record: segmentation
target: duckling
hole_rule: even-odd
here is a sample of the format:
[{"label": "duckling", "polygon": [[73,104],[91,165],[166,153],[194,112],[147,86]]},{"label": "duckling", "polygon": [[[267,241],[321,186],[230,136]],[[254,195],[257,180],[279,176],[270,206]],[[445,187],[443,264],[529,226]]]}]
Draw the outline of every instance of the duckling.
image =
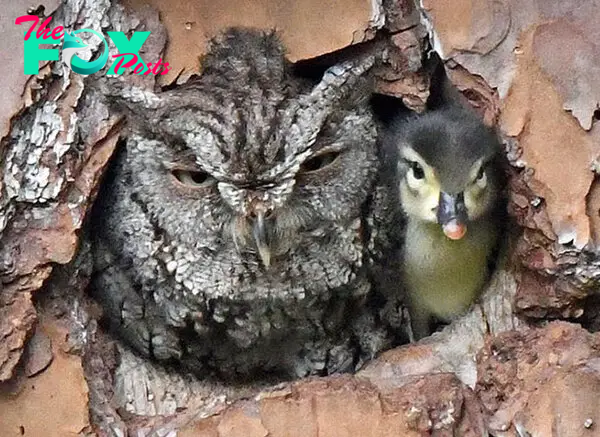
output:
[{"label": "duckling", "polygon": [[430,334],[432,316],[447,323],[465,312],[485,285],[502,227],[503,191],[503,174],[500,143],[494,132],[477,119],[476,115],[463,108],[452,107],[428,112],[416,117],[398,118],[390,123],[385,139],[394,150],[397,160],[395,181],[398,191],[401,209],[405,214],[406,224],[401,266],[409,303],[413,338],[418,340]]}]

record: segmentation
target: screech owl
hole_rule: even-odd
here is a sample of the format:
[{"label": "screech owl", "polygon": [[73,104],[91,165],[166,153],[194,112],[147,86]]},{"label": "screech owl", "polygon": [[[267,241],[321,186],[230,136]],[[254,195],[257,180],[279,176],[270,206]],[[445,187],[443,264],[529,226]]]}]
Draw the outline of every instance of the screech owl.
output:
[{"label": "screech owl", "polygon": [[375,123],[368,103],[369,87],[365,78],[374,61],[369,56],[329,68],[318,83],[297,77],[276,34],[236,27],[215,38],[202,62],[203,74],[185,85],[156,94],[125,86],[117,99],[126,110],[129,129],[123,145],[114,159],[92,213],[91,227],[95,264],[92,292],[104,307],[106,321],[141,353],[163,362],[182,363],[202,374],[213,370],[225,377],[266,372],[297,376],[352,370],[363,357],[372,355],[392,341],[374,305],[381,259],[385,259],[388,240],[386,228],[386,188],[378,183],[379,165]]}]

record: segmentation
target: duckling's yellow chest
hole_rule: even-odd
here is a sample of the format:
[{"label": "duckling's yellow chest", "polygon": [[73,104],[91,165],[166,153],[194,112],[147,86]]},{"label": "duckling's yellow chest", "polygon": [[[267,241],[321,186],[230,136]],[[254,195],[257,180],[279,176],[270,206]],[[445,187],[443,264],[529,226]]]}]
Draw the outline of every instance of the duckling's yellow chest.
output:
[{"label": "duckling's yellow chest", "polygon": [[458,240],[451,240],[444,235],[439,225],[414,221],[409,221],[407,228],[403,259],[404,278],[412,305],[419,312],[432,314],[443,320],[448,321],[463,313],[476,298],[484,285],[488,272],[488,260],[496,240],[495,227],[490,223],[471,223],[465,236]]}]

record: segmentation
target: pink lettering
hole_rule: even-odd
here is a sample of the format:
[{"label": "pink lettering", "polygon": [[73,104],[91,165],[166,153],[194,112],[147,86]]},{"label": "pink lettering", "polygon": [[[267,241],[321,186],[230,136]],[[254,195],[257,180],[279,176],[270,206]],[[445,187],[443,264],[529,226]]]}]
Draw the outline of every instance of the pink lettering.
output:
[{"label": "pink lettering", "polygon": [[167,61],[164,65],[164,68],[162,72],[161,71],[161,75],[164,75],[168,73],[171,69],[168,62]]},{"label": "pink lettering", "polygon": [[64,27],[62,26],[58,26],[52,30],[51,37],[54,39],[61,39],[64,35],[64,31],[63,33]]},{"label": "pink lettering", "polygon": [[[121,67],[122,68],[129,68],[136,64],[138,61],[138,56],[132,53],[125,53],[123,54],[113,55],[114,58],[120,58],[117,63],[116,65],[115,72],[119,72]],[[125,56],[129,56],[132,58],[123,65],[124,58],[123,57]]]},{"label": "pink lettering", "polygon": [[31,25],[25,36],[25,40],[28,40],[35,27],[39,22],[39,17],[38,17],[34,15],[25,15],[19,17],[15,20],[15,24],[19,25],[26,22],[31,21],[35,22]]},{"label": "pink lettering", "polygon": [[155,64],[153,70],[152,68],[152,73],[155,75],[159,74],[160,71],[163,64],[162,63],[162,59],[158,59],[160,60],[156,63]]},{"label": "pink lettering", "polygon": [[42,39],[46,39],[51,36],[50,35],[51,31],[47,27],[47,26],[51,20],[51,17],[47,17],[42,23],[40,27],[37,31],[36,34],[38,38],[42,37]]},{"label": "pink lettering", "polygon": [[[57,40],[62,38],[64,35],[63,28],[62,26],[58,26],[51,31],[47,27],[53,17],[47,17],[42,23],[40,27],[36,32],[37,38],[47,39],[50,37]],[[19,25],[23,23],[32,21],[33,23],[25,35],[25,40],[28,40],[36,26],[37,26],[40,20],[38,16],[32,15],[26,15],[15,18],[15,24]]]},{"label": "pink lettering", "polygon": [[135,68],[133,72],[133,74],[137,74],[141,72],[144,68],[144,64],[143,63],[139,63]]}]

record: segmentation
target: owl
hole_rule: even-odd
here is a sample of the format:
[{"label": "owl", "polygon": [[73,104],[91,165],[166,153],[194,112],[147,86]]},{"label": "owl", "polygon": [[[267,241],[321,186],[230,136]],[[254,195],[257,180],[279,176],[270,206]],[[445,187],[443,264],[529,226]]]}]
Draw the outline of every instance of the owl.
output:
[{"label": "owl", "polygon": [[122,110],[128,122],[127,131],[106,176],[92,213],[90,228],[95,269],[90,291],[102,305],[107,326],[143,355],[167,364],[183,365],[201,375],[216,374],[224,378],[252,375],[283,375],[291,377],[353,370],[360,362],[395,341],[380,317],[381,274],[391,242],[387,229],[387,188],[378,181],[380,164],[376,126],[369,104],[369,73],[374,61],[370,56],[330,67],[318,81],[299,77],[285,57],[285,51],[276,33],[235,27],[213,39],[202,62],[202,74],[185,85],[157,93],[124,86],[110,100]]}]

